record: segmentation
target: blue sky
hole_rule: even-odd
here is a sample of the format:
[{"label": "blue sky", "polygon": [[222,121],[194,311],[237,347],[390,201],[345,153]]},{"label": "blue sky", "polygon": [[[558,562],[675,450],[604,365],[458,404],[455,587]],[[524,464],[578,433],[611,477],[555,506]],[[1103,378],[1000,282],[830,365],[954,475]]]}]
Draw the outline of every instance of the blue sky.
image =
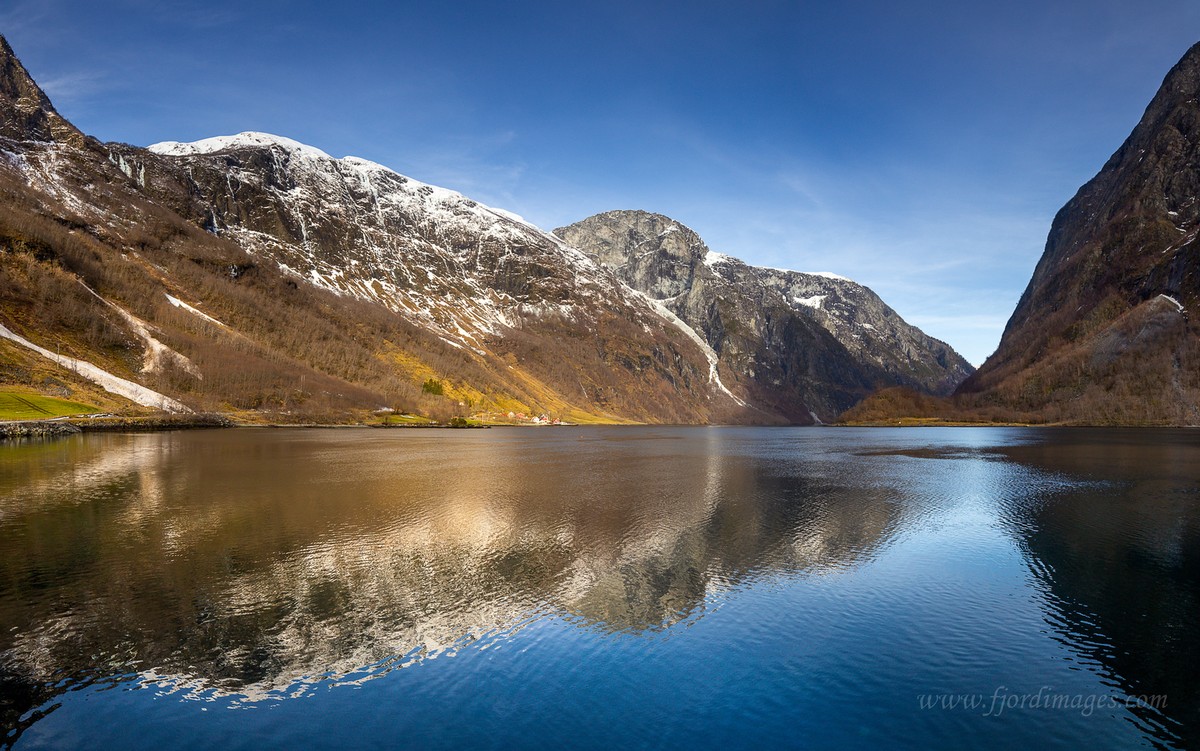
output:
[{"label": "blue sky", "polygon": [[67,118],[96,137],[142,145],[261,129],[309,143],[337,156],[354,154],[520,214],[548,230],[610,208],[640,208],[667,214],[696,229],[713,249],[762,265],[839,273],[869,285],[910,322],[951,344],[976,365],[990,354],[1041,253],[1053,214],[1097,171],[1133,128],[1167,71],[1200,36],[1200,4],[1178,0],[1063,2],[694,2],[358,3],[15,0],[0,6],[0,29]]}]

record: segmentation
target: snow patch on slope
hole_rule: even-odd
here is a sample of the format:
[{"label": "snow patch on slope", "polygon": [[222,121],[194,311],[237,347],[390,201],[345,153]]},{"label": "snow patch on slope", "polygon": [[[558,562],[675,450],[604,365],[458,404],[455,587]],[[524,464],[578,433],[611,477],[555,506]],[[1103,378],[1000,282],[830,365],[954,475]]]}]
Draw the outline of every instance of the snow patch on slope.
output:
[{"label": "snow patch on slope", "polygon": [[1178,300],[1171,296],[1164,294],[1159,294],[1158,297],[1165,300],[1173,305],[1179,313],[1185,312],[1185,308]]},{"label": "snow patch on slope", "polygon": [[188,413],[193,411],[181,403],[155,391],[112,374],[88,362],[57,354],[43,348],[16,334],[0,323],[0,338],[5,338],[31,350],[65,368],[70,370],[100,386],[109,392],[125,398],[138,404],[171,412],[181,412]]},{"label": "snow patch on slope", "polygon": [[225,324],[183,301],[168,294],[164,295],[172,306],[182,309],[206,321],[225,328],[229,328]]},{"label": "snow patch on slope", "polygon": [[707,266],[711,267],[718,264],[732,262],[732,257],[709,250],[706,255],[703,262]]},{"label": "snow patch on slope", "polygon": [[71,155],[78,152],[74,147],[60,144],[51,144],[36,152],[37,156],[31,160],[27,155],[15,155],[14,165],[28,184],[60,201],[63,207],[81,218],[106,221],[110,218],[105,215],[89,202],[83,200],[67,187],[62,175],[71,173]]},{"label": "snow patch on slope", "polygon": [[100,301],[118,313],[146,346],[143,361],[142,373],[160,373],[164,361],[170,360],[194,377],[202,378],[200,372],[188,358],[167,346],[158,340],[150,333],[149,325],[114,303],[101,296],[87,285],[79,281],[81,286]]},{"label": "snow patch on slope", "polygon": [[722,383],[718,371],[718,355],[706,341],[690,326],[671,311],[659,301],[641,293],[635,291],[636,294],[649,303],[653,310],[670,323],[674,325],[700,347],[710,365],[710,381],[739,406],[746,407],[746,402],[736,396]]}]

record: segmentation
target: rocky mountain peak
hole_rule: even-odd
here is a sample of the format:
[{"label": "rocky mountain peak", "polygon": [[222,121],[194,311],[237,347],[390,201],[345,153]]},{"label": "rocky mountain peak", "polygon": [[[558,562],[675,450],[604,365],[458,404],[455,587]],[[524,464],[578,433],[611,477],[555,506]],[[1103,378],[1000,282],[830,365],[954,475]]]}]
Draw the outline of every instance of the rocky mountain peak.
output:
[{"label": "rocky mountain peak", "polygon": [[616,272],[626,283],[659,299],[674,297],[692,286],[696,271],[709,253],[709,249],[694,231],[670,217],[641,210],[614,210],[595,215],[569,227],[556,230],[556,234],[569,244],[579,247],[602,265]]},{"label": "rocky mountain peak", "polygon": [[52,141],[70,144],[79,147],[84,144],[84,135],[57,112],[47,96],[35,82],[13,51],[4,37],[0,35],[0,137],[18,141]]},{"label": "rocky mountain peak", "polygon": [[878,386],[905,385],[930,393],[948,393],[973,370],[954,350],[906,323],[870,290],[850,280],[827,273],[805,273],[757,267],[710,250],[695,232],[667,216],[643,211],[609,211],[556,230],[556,235],[596,260],[634,288],[664,307],[697,332],[729,371],[746,384],[757,401],[794,421],[828,421]]}]

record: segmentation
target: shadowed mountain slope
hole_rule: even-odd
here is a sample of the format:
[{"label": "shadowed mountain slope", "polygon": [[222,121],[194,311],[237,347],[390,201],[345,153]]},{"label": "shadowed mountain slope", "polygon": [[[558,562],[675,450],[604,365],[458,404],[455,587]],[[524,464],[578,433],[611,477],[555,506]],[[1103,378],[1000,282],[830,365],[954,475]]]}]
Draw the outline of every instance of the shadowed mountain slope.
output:
[{"label": "shadowed mountain slope", "polygon": [[1104,424],[1200,424],[1200,326],[1194,318],[1200,299],[1200,51],[1198,44],[1170,71],[1133,132],[1096,175],[1055,216],[1042,257],[1005,330],[997,351],[960,387],[951,402],[936,402],[892,394],[868,401],[846,416],[851,420],[886,420],[901,416]]},{"label": "shadowed mountain slope", "polygon": [[927,393],[948,394],[972,372],[972,367],[948,346],[907,323],[868,288],[830,273],[806,273],[752,266],[709,249],[694,231],[668,217],[641,211],[615,211],[599,214],[555,232],[692,327],[750,396],[752,405],[783,414],[793,421],[830,420],[878,388],[902,385]]}]

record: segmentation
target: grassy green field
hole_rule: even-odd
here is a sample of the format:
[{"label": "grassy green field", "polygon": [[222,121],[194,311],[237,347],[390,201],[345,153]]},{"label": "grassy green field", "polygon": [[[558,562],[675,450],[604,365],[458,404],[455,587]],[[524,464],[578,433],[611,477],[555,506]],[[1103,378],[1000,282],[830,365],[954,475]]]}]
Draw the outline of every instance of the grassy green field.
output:
[{"label": "grassy green field", "polygon": [[409,414],[388,414],[386,415],[373,415],[365,421],[368,424],[423,424],[432,423],[433,421],[426,417]]},{"label": "grassy green field", "polygon": [[0,420],[32,420],[63,416],[99,412],[97,408],[91,405],[30,393],[7,391],[0,391]]}]

